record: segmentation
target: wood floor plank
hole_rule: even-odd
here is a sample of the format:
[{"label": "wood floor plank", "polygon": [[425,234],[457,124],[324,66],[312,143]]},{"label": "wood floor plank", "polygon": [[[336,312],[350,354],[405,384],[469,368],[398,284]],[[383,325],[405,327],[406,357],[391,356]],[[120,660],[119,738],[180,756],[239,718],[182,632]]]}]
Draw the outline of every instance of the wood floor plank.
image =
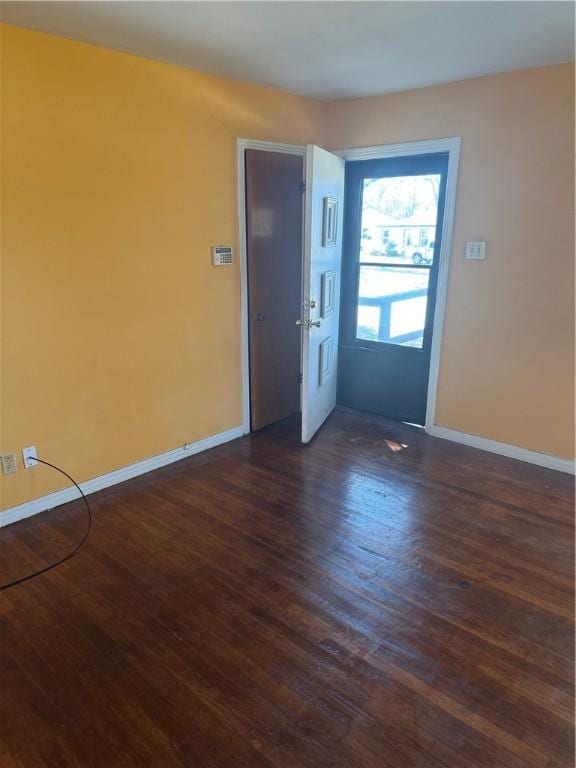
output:
[{"label": "wood floor plank", "polygon": [[[10,768],[567,768],[574,765],[574,620],[573,483],[568,476],[429,437],[415,428],[342,410],[335,412],[309,446],[300,444],[298,419],[291,420],[91,496],[95,517],[92,537],[79,555],[52,572],[0,594],[0,767]],[[5,581],[61,557],[81,535],[85,524],[83,505],[75,502],[0,531],[0,578]]]}]

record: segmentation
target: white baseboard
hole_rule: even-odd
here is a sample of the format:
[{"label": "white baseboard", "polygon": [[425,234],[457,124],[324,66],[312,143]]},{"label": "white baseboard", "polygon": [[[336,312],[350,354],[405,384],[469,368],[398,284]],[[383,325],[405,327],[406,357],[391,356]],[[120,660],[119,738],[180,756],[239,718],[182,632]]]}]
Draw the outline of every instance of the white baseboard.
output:
[{"label": "white baseboard", "polygon": [[[245,426],[240,426],[203,439],[143,460],[111,472],[80,483],[83,492],[87,495],[130,479],[238,438],[247,433]],[[78,498],[78,492],[75,487],[70,487],[54,492],[10,508],[0,512],[0,528],[23,519],[63,504]]]},{"label": "white baseboard", "polygon": [[431,436],[438,437],[511,458],[570,474],[575,474],[575,464],[573,460],[561,458],[550,454],[534,451],[476,436],[439,426],[433,425],[427,431]]}]

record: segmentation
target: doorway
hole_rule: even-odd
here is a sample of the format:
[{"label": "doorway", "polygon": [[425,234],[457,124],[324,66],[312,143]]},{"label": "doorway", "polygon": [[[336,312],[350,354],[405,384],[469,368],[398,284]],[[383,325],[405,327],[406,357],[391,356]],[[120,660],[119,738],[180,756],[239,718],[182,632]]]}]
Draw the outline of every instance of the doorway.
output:
[{"label": "doorway", "polygon": [[338,402],[348,407],[424,426],[426,422],[429,379],[442,240],[449,156],[447,152],[347,162],[342,302],[341,311],[341,337]]},{"label": "doorway", "polygon": [[340,298],[345,164],[342,158],[315,145],[302,147],[238,139],[238,189],[240,236],[240,264],[242,287],[242,338],[244,431],[256,430],[300,412],[302,443],[310,442],[336,405],[340,317]]},{"label": "doorway", "polygon": [[300,155],[254,149],[246,149],[245,154],[246,231],[246,246],[248,285],[249,368],[250,374],[250,429],[254,431],[300,412],[301,332],[295,321],[301,315],[302,287],[302,254],[304,158]]}]

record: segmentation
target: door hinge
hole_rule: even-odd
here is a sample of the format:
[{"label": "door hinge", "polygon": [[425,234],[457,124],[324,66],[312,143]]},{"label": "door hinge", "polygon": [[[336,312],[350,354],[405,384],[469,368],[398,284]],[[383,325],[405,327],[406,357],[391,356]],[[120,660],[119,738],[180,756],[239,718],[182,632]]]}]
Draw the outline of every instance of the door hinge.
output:
[{"label": "door hinge", "polygon": [[298,376],[298,383],[301,384],[303,383],[303,373],[299,373]]},{"label": "door hinge", "polygon": [[300,184],[300,190],[301,192],[305,192],[306,188],[306,182],[304,181],[303,180]]}]

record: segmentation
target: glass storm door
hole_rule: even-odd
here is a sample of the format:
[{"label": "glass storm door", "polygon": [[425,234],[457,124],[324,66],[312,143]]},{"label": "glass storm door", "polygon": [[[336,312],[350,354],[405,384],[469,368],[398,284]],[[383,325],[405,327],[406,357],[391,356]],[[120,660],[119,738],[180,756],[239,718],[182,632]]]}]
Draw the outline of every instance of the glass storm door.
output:
[{"label": "glass storm door", "polygon": [[346,203],[343,262],[342,316],[338,402],[345,406],[417,424],[424,424],[443,216],[448,154],[438,154],[346,163]]}]

